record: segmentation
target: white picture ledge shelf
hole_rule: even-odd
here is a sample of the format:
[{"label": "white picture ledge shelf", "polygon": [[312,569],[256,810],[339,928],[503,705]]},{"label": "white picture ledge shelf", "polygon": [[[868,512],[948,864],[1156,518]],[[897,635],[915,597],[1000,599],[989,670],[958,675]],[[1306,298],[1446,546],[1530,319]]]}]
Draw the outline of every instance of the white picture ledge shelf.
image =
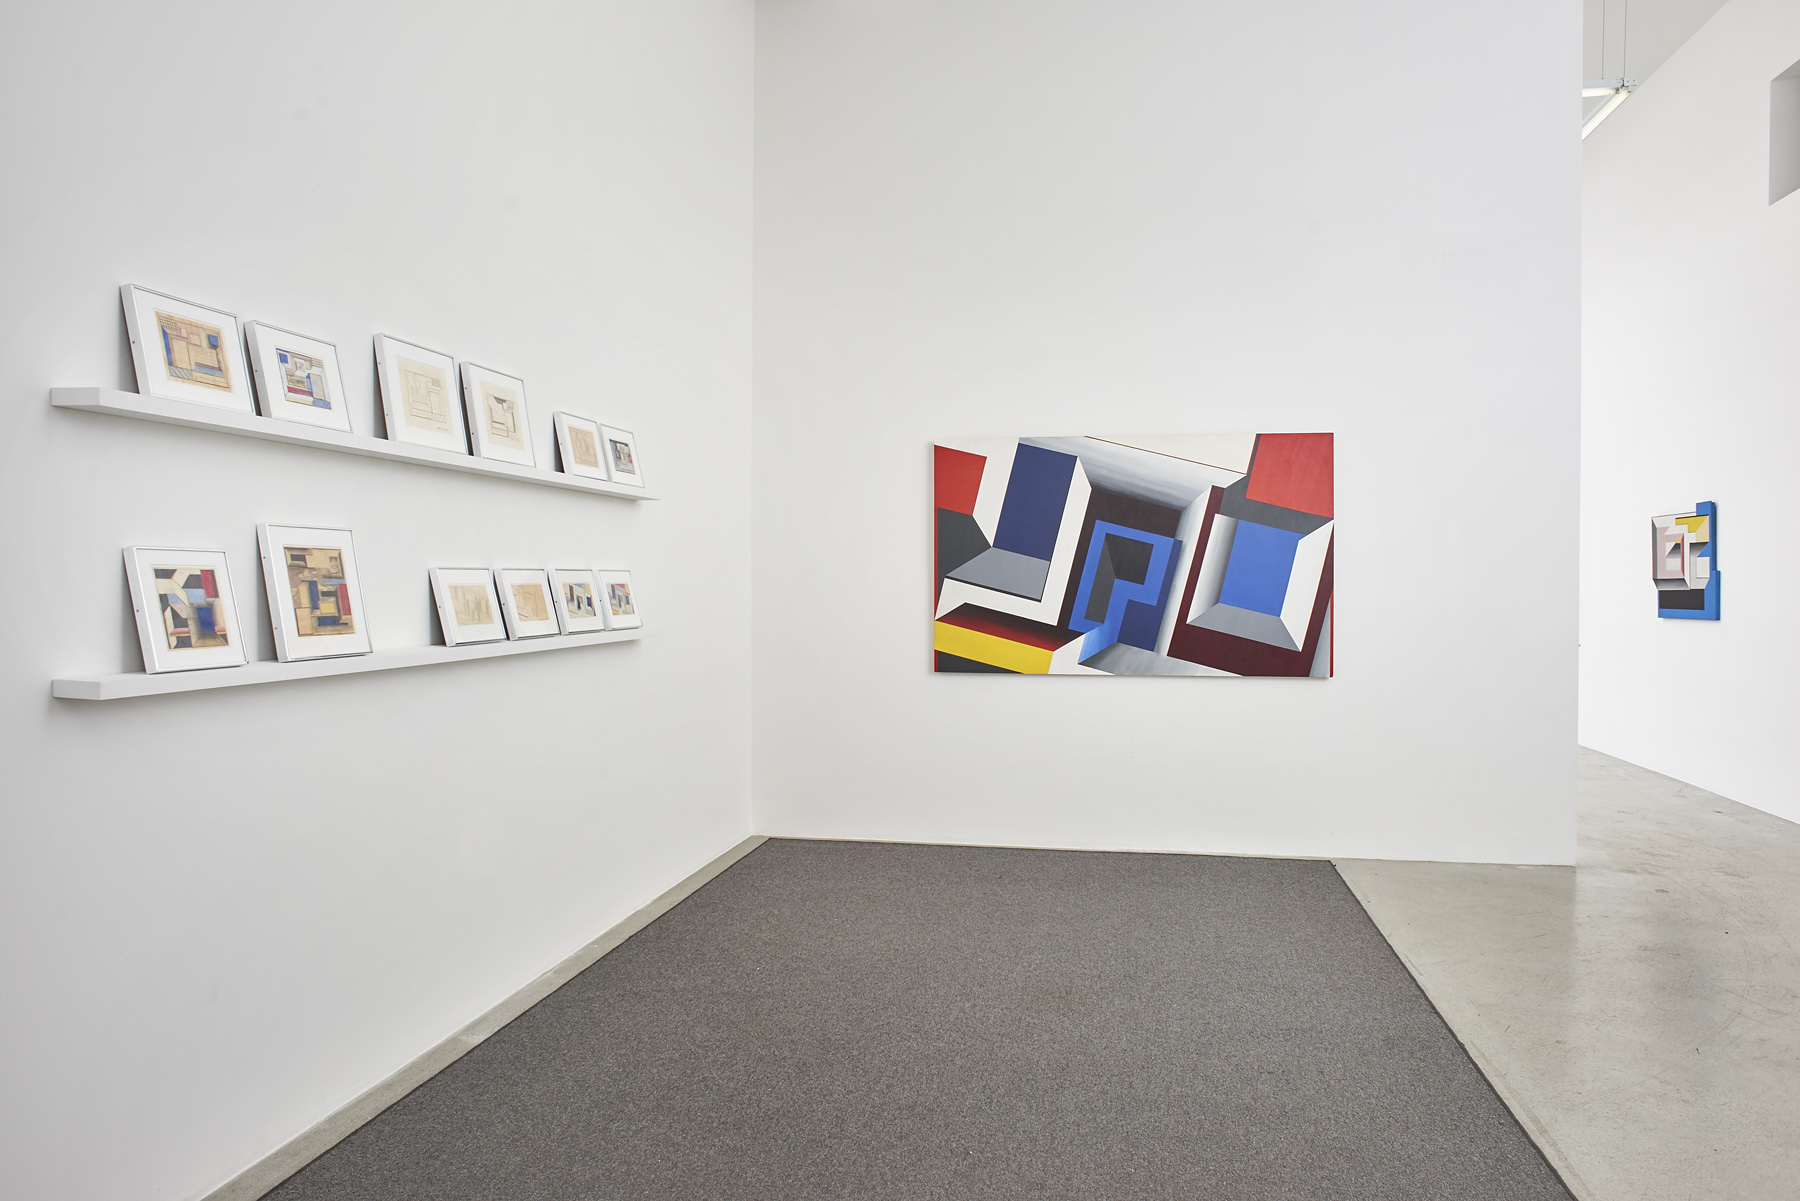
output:
[{"label": "white picture ledge shelf", "polygon": [[52,683],[52,693],[55,698],[78,700],[111,700],[387,670],[632,641],[642,638],[640,629],[632,629],[457,646],[428,646],[379,651],[366,655],[289,662],[259,661],[240,666],[156,674],[133,672],[56,678]]},{"label": "white picture ledge shelf", "polygon": [[643,489],[355,434],[292,423],[233,410],[98,387],[51,388],[51,403],[55,407],[188,427],[337,452],[415,464],[598,495],[634,500],[657,499]]}]

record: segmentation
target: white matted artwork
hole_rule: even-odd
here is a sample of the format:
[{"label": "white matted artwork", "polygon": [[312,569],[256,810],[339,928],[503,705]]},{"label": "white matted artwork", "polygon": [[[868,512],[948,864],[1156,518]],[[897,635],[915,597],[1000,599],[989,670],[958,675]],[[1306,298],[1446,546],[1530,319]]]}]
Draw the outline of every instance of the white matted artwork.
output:
[{"label": "white matted artwork", "polygon": [[256,528],[278,657],[282,662],[370,653],[372,648],[361,596],[351,530],[292,526],[262,523]]},{"label": "white matted artwork", "polygon": [[553,416],[562,472],[568,474],[604,480],[609,477],[602,459],[600,428],[596,422],[558,410]]},{"label": "white matted artwork", "polygon": [[469,453],[461,406],[457,402],[456,366],[453,357],[382,334],[375,335],[379,385],[388,439],[463,454]]},{"label": "white matted artwork", "polygon": [[609,629],[625,629],[641,627],[642,623],[633,586],[630,572],[617,570],[600,570],[596,574],[601,590],[602,603]]},{"label": "white matted artwork", "polygon": [[352,433],[335,345],[251,320],[245,326],[251,366],[262,416]]},{"label": "white matted artwork", "polygon": [[465,361],[461,366],[463,391],[474,455],[530,467],[535,465],[523,380]]},{"label": "white matted artwork", "polygon": [[630,432],[603,425],[601,431],[603,452],[610,480],[615,483],[639,487],[644,487],[641,465],[634,435]]},{"label": "white matted artwork", "polygon": [[132,285],[122,285],[121,294],[139,393],[255,413],[250,380],[244,363],[239,322],[235,315]]},{"label": "white matted artwork", "polygon": [[494,573],[506,622],[508,637],[514,640],[555,635],[562,633],[547,571],[541,568],[526,569],[497,569]]},{"label": "white matted artwork", "polygon": [[592,569],[550,569],[556,613],[563,634],[571,634],[603,631],[606,627],[599,586]]},{"label": "white matted artwork", "polygon": [[431,585],[445,644],[451,646],[505,640],[507,636],[492,571],[486,568],[433,568],[430,573]]},{"label": "white matted artwork", "polygon": [[238,623],[226,556],[224,551],[152,547],[126,547],[123,552],[132,603],[147,674],[244,665],[246,658],[241,628]]}]

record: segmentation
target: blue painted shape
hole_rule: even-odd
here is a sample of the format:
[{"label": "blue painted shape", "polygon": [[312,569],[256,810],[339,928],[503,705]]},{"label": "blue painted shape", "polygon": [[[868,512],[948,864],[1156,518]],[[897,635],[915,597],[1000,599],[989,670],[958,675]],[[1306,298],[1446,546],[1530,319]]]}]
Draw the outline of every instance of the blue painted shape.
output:
[{"label": "blue painted shape", "polygon": [[310,609],[315,612],[321,609],[321,593],[317,581],[307,581]]},{"label": "blue painted shape", "polygon": [[[1103,521],[1095,521],[1068,627],[1087,633],[1078,656],[1082,661],[1120,641],[1154,651],[1181,545],[1179,540]],[[1103,621],[1089,620],[1087,614],[1108,534],[1151,545],[1150,561],[1142,584],[1114,579]]]},{"label": "blue painted shape", "polygon": [[1239,520],[1221,587],[1220,603],[1261,613],[1279,616],[1285,601],[1301,534]]},{"label": "blue painted shape", "polygon": [[195,614],[201,633],[210,634],[216,634],[216,620],[214,611],[211,606],[200,606],[195,609]]},{"label": "blue painted shape", "polygon": [[1053,558],[1057,536],[1060,529],[1077,456],[1021,444],[1017,448],[993,543],[993,547],[1044,560]]}]

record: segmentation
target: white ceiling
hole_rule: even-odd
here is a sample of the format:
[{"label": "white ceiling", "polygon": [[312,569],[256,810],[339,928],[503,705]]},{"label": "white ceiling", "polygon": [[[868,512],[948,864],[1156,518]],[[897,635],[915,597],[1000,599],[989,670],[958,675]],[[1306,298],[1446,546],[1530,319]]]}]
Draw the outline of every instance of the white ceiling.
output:
[{"label": "white ceiling", "polygon": [[1645,80],[1723,6],[1726,0],[1585,0],[1583,79],[1611,78],[1626,74]]}]

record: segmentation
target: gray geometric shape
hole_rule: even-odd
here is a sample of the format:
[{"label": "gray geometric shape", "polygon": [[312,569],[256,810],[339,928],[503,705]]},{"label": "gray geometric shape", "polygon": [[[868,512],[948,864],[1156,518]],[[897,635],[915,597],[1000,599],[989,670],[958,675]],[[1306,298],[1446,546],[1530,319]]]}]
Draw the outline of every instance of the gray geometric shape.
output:
[{"label": "gray geometric shape", "polygon": [[1188,624],[1241,637],[1292,651],[1301,650],[1278,615],[1261,613],[1219,603]]},{"label": "gray geometric shape", "polygon": [[1042,599],[1050,565],[1049,561],[991,547],[967,563],[948,574],[948,578],[1036,601]]},{"label": "gray geometric shape", "polygon": [[1230,674],[1200,664],[1156,654],[1152,651],[1122,643],[1114,643],[1082,662],[1083,666],[1117,675],[1146,676],[1201,676]]},{"label": "gray geometric shape", "polygon": [[1314,678],[1328,678],[1331,673],[1332,655],[1331,648],[1332,620],[1331,605],[1328,601],[1326,608],[1315,657],[1308,674]]},{"label": "gray geometric shape", "polygon": [[1220,511],[1223,515],[1265,526],[1303,535],[1312,533],[1333,519],[1247,499],[1248,476],[1223,491]]}]

